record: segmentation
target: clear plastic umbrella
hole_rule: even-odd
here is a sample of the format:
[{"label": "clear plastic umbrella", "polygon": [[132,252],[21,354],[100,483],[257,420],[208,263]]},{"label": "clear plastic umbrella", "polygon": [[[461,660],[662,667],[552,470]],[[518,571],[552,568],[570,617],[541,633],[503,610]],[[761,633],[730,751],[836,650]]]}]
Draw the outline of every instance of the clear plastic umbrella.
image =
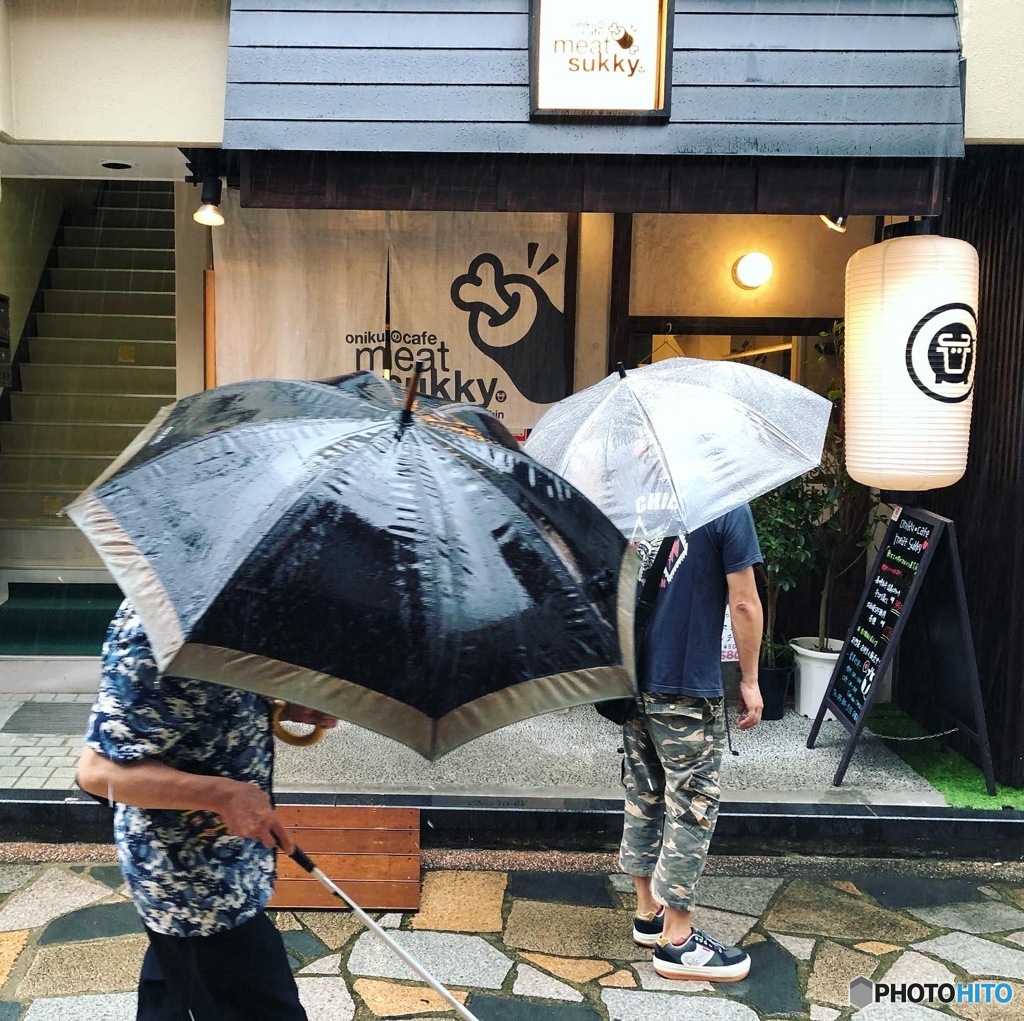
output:
[{"label": "clear plastic umbrella", "polygon": [[626,536],[635,541],[690,531],[815,467],[819,463],[832,405],[826,398],[770,372],[729,361],[672,358],[637,369],[619,370],[598,383],[557,403],[543,416],[523,448],[535,459],[553,470],[590,498]]}]

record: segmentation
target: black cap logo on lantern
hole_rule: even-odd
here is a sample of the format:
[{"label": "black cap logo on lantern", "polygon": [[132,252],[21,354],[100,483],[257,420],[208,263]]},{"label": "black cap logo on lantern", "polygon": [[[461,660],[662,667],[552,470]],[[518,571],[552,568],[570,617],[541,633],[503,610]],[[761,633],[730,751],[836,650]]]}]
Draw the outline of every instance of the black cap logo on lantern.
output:
[{"label": "black cap logo on lantern", "polygon": [[917,387],[930,398],[945,403],[958,403],[964,401],[973,390],[975,342],[977,328],[975,311],[965,303],[951,303],[934,309],[921,319],[911,332],[906,348],[906,363],[909,375]]}]

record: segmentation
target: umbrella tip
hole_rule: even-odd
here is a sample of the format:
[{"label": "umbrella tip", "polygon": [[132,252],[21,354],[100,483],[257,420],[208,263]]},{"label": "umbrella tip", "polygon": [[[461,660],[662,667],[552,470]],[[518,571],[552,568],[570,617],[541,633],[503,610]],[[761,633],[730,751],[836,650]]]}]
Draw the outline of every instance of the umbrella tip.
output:
[{"label": "umbrella tip", "polygon": [[626,370],[622,361],[616,362],[616,367],[621,378],[626,378]]}]

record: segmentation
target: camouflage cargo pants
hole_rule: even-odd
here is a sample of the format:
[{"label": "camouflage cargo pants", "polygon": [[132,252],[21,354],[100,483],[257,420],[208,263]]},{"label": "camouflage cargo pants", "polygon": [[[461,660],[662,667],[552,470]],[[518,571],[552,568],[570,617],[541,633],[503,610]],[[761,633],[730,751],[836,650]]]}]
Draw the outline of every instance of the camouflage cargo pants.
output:
[{"label": "camouflage cargo pants", "polygon": [[638,710],[623,726],[624,749],[623,782],[626,790],[624,831],[620,849],[620,866],[625,874],[651,878],[655,899],[675,909],[692,910],[694,889],[703,869],[719,808],[719,773],[725,737],[722,700],[643,693]]}]

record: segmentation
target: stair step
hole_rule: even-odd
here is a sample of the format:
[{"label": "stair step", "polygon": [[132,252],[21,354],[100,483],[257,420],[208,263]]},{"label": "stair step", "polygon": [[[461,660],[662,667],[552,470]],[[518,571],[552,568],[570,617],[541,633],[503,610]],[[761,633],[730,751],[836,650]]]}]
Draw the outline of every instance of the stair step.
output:
[{"label": "stair step", "polygon": [[173,292],[70,290],[53,288],[43,291],[43,306],[47,312],[86,314],[168,315],[173,316],[175,309],[175,296]]},{"label": "stair step", "polygon": [[15,421],[11,422],[0,422],[0,450],[4,453],[29,453],[45,451],[55,454],[67,453],[114,457],[126,448],[142,429],[142,424],[126,424],[67,422],[35,422]]},{"label": "stair step", "polygon": [[63,527],[75,527],[68,517],[60,515],[62,511],[85,487],[59,486],[35,489],[20,488],[0,483],[0,526],[21,525],[32,523]]},{"label": "stair step", "polygon": [[74,226],[102,228],[136,228],[149,229],[153,228],[174,230],[174,209],[131,207],[113,207],[106,204],[95,209],[74,214],[68,220],[64,226]]},{"label": "stair step", "polygon": [[95,365],[128,365],[174,367],[176,358],[175,343],[170,341],[128,341],[124,340],[34,337],[26,339],[30,364]]},{"label": "stair step", "polygon": [[38,336],[70,338],[148,340],[175,340],[175,321],[174,316],[101,314],[41,312],[35,316]]},{"label": "stair step", "polygon": [[62,244],[74,246],[85,246],[125,248],[161,248],[173,250],[174,244],[174,229],[66,226],[63,230]]},{"label": "stair step", "polygon": [[50,270],[50,286],[54,290],[133,292],[174,292],[175,283],[173,270],[115,269],[92,268],[86,269],[59,268]]},{"label": "stair step", "polygon": [[57,487],[71,487],[85,490],[111,464],[112,458],[93,454],[81,455],[42,454],[37,452],[17,454],[0,452],[0,485],[31,490],[47,490]]},{"label": "stair step", "polygon": [[95,365],[60,365],[23,363],[21,367],[21,379],[24,392],[32,394],[119,394],[123,393],[140,394],[172,395],[175,390],[175,368],[132,365],[99,366]]},{"label": "stair step", "polygon": [[76,246],[66,243],[57,248],[57,265],[62,268],[70,268],[97,269],[103,271],[119,269],[150,270],[174,270],[174,248],[153,248],[141,247],[133,248],[90,246]]},{"label": "stair step", "polygon": [[72,423],[137,423],[137,430],[150,421],[160,408],[172,402],[173,398],[167,396],[126,394],[35,394],[16,392],[10,393],[12,422],[59,423],[65,421]]},{"label": "stair step", "polygon": [[174,209],[174,195],[173,186],[167,186],[162,191],[153,190],[143,191],[125,186],[105,189],[98,198],[98,206],[104,208],[134,208],[138,206],[153,209]]}]

